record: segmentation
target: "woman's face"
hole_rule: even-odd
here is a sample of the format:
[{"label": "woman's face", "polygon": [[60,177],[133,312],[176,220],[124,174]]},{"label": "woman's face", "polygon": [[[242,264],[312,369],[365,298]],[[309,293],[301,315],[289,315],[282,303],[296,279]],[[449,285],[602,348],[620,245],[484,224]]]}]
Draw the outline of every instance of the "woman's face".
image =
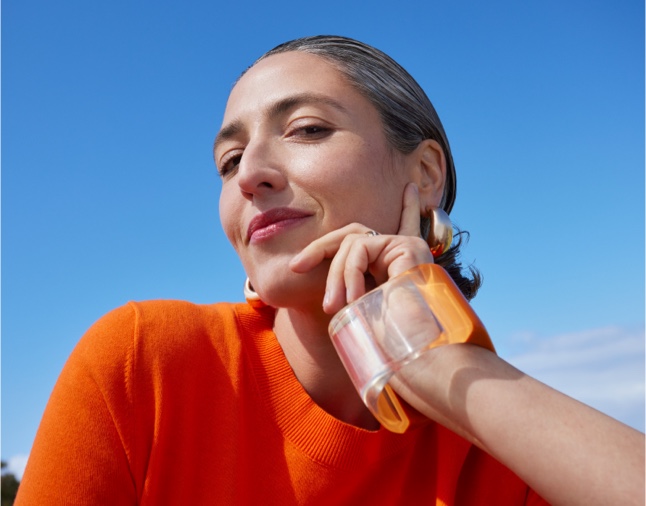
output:
[{"label": "woman's face", "polygon": [[327,233],[356,221],[382,233],[393,234],[397,232],[401,211],[404,186],[414,178],[406,157],[391,149],[385,139],[381,120],[376,109],[346,81],[345,77],[326,60],[306,53],[290,52],[268,57],[251,68],[234,87],[228,100],[222,127],[215,142],[215,159],[223,180],[220,202],[220,214],[224,231],[239,255],[253,286],[265,302],[276,307],[304,307],[311,304],[321,305],[329,261],[307,274],[294,274],[288,267],[289,261],[307,245]]}]

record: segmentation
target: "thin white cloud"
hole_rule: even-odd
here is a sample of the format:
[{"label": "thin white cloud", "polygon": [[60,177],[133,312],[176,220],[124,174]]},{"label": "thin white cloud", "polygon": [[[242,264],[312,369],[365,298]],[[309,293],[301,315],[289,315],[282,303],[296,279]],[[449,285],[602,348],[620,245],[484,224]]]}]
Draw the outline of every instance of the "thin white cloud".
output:
[{"label": "thin white cloud", "polygon": [[522,336],[523,351],[505,359],[516,367],[539,380],[639,430],[644,431],[645,392],[644,379],[644,363],[645,343],[644,328],[630,329],[618,327],[607,327],[540,339],[526,334]]},{"label": "thin white cloud", "polygon": [[6,462],[7,462],[7,467],[2,471],[5,473],[10,473],[14,475],[21,482],[28,459],[28,455],[19,454],[8,458]]}]

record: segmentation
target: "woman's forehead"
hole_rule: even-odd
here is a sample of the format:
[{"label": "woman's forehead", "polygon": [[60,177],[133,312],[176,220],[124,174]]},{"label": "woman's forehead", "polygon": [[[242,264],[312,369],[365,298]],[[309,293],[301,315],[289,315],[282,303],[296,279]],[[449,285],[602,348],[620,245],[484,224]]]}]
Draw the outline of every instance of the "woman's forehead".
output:
[{"label": "woman's forehead", "polygon": [[338,71],[333,62],[322,56],[302,51],[289,51],[287,52],[274,54],[263,58],[250,67],[238,80],[238,84],[251,76],[263,72],[272,72],[275,74],[305,73],[313,71],[317,73],[324,72],[338,73],[339,78],[343,75]]},{"label": "woman's forehead", "polygon": [[351,86],[343,74],[330,62],[322,57],[302,52],[288,52],[270,56],[258,62],[246,72],[237,82],[230,94],[227,106],[243,98],[247,100],[252,96],[259,98],[267,98],[270,93],[273,99],[277,99],[279,94],[290,95],[296,93],[308,92],[333,94],[338,93],[346,93]]}]

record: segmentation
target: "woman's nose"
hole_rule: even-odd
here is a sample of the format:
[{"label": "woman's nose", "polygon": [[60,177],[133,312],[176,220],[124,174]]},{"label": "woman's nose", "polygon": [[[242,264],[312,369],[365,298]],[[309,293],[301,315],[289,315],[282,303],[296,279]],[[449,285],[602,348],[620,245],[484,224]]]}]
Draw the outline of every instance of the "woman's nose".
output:
[{"label": "woman's nose", "polygon": [[244,196],[250,199],[265,194],[278,191],[285,187],[286,183],[285,171],[281,164],[276,147],[272,146],[271,142],[261,141],[254,141],[247,144],[241,157],[238,169],[238,184]]}]

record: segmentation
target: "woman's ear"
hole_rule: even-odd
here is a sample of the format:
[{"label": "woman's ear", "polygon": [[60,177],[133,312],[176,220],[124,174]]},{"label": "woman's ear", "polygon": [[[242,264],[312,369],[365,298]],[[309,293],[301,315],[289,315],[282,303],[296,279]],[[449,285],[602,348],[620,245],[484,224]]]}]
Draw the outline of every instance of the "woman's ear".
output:
[{"label": "woman's ear", "polygon": [[413,153],[414,173],[414,181],[417,185],[419,189],[420,205],[423,210],[431,207],[435,208],[439,206],[442,199],[446,177],[446,159],[443,151],[440,145],[437,141],[430,139],[426,139],[420,143]]}]

